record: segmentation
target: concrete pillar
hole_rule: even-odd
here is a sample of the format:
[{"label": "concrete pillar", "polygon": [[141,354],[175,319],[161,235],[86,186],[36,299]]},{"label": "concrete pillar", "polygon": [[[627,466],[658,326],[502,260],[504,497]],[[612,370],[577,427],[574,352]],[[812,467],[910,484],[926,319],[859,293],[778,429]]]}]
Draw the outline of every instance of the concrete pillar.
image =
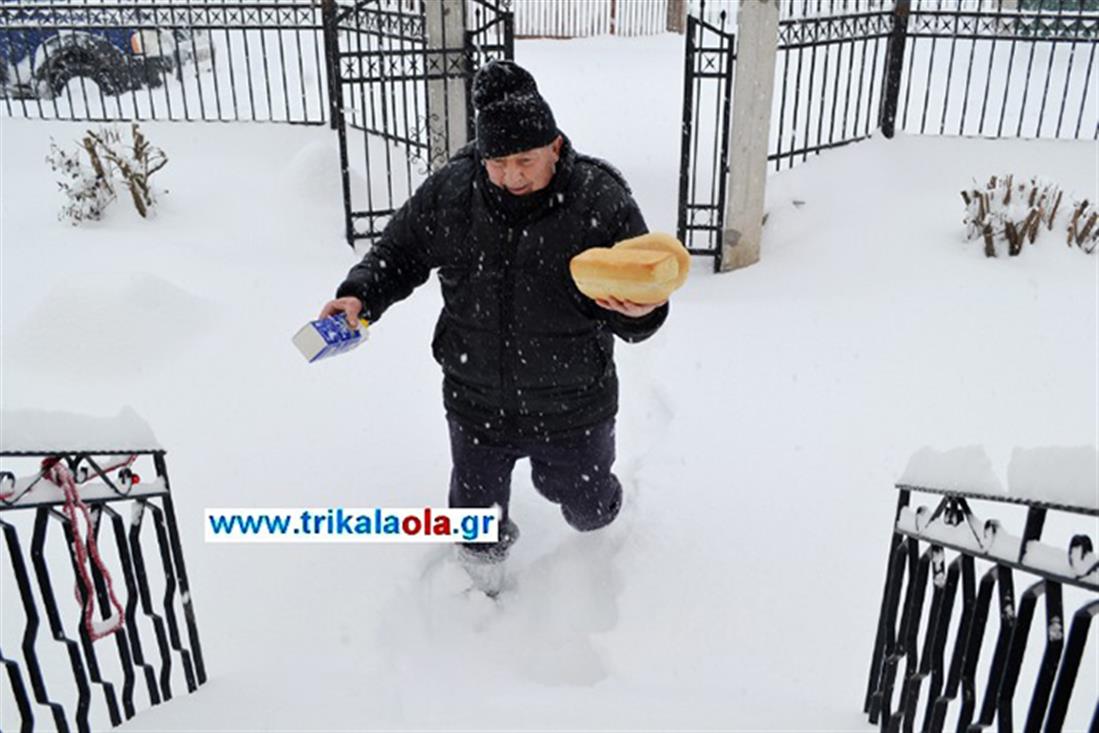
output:
[{"label": "concrete pillar", "polygon": [[738,11],[737,52],[730,134],[730,164],[722,246],[722,271],[748,266],[759,260],[764,210],[768,144],[778,40],[779,0],[742,0]]},{"label": "concrete pillar", "polygon": [[428,45],[428,74],[444,73],[446,77],[428,80],[428,130],[431,155],[430,167],[433,171],[445,164],[449,157],[467,142],[468,113],[465,77],[463,0],[431,0],[425,4]]},{"label": "concrete pillar", "polygon": [[668,0],[666,20],[666,30],[670,32],[680,33],[684,33],[686,29],[687,7],[687,0]]}]

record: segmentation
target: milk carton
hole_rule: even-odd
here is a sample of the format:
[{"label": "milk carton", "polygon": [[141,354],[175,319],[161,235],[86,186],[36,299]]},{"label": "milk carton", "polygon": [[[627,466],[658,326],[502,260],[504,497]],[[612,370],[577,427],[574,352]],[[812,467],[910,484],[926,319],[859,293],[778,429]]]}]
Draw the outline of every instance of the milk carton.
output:
[{"label": "milk carton", "polygon": [[368,338],[366,319],[360,319],[361,326],[356,329],[351,328],[344,314],[340,313],[321,320],[314,320],[302,327],[291,340],[307,360],[311,363],[321,359],[343,353],[356,347]]}]

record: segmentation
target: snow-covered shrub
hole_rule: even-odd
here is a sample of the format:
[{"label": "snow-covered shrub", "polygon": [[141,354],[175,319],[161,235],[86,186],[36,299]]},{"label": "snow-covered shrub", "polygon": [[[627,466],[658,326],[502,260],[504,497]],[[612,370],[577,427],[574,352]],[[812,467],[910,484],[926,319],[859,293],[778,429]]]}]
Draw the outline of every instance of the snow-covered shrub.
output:
[{"label": "snow-covered shrub", "polygon": [[1007,252],[1010,256],[1018,256],[1026,243],[1034,243],[1042,227],[1050,231],[1063,226],[1068,228],[1068,246],[1077,246],[1090,254],[1094,253],[1099,236],[1098,215],[1087,200],[1067,204],[1065,194],[1056,184],[1038,177],[1033,177],[1017,182],[1013,175],[992,176],[983,188],[975,183],[973,188],[960,192],[967,208],[965,218],[967,240],[983,238],[985,255],[992,258],[998,255],[997,243],[1006,244]]},{"label": "snow-covered shrub", "polygon": [[81,156],[81,147],[70,153],[60,147],[51,139],[50,152],[46,159],[52,170],[60,174],[62,179],[58,181],[59,189],[65,194],[66,200],[59,214],[59,219],[70,221],[74,226],[85,220],[98,220],[102,218],[105,209],[115,198],[109,170],[104,168],[93,148],[85,149],[91,163],[85,163]]},{"label": "snow-covered shrub", "polygon": [[1095,253],[1099,240],[1099,213],[1089,201],[1084,200],[1074,205],[1068,226],[1067,242],[1069,246],[1076,245],[1089,254]]},{"label": "snow-covered shrub", "polygon": [[124,186],[129,192],[132,201],[141,217],[148,217],[157,202],[154,190],[150,183],[151,177],[166,165],[168,159],[162,150],[150,144],[136,123],[132,123],[128,140],[124,139],[122,131],[115,127],[103,127],[96,131],[88,130],[75,152],[66,152],[51,140],[50,155],[46,157],[53,170],[61,174],[60,188],[68,198],[58,217],[69,220],[75,225],[87,219],[97,220],[101,218],[105,209],[116,197],[116,186]]}]

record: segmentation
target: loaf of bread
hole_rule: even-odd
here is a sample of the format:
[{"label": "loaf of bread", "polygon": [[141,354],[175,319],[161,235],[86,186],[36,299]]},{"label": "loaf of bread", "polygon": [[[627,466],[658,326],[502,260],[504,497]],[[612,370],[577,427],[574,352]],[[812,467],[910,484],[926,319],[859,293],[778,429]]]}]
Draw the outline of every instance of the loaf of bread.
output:
[{"label": "loaf of bread", "polygon": [[677,239],[667,234],[651,233],[620,242],[610,248],[600,247],[588,249],[573,258],[570,263],[570,272],[579,290],[592,299],[616,298],[642,304],[662,303],[686,281],[690,265],[689,253]]}]

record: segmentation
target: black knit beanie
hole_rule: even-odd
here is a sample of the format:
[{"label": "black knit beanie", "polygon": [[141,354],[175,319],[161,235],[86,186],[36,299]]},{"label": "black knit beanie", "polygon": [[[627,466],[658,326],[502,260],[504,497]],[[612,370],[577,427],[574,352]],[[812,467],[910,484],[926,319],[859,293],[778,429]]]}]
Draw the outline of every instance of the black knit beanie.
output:
[{"label": "black knit beanie", "polygon": [[501,157],[551,144],[559,133],[551,109],[539,93],[534,79],[530,73],[512,61],[492,61],[477,72],[473,82],[473,104],[477,111],[476,126],[478,151],[483,158]]}]

